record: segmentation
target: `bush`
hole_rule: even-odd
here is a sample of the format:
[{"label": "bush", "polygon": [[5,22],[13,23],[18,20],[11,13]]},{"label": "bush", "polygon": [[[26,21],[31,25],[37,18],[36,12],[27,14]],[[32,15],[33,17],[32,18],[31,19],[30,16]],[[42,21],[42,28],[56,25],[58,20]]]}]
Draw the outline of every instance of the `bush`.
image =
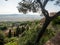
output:
[{"label": "bush", "polygon": [[17,45],[17,43],[15,42],[10,42],[6,44],[4,45]]},{"label": "bush", "polygon": [[53,20],[52,23],[53,25],[60,24],[60,16],[59,16]]},{"label": "bush", "polygon": [[12,36],[11,28],[8,33],[8,37],[11,38]]},{"label": "bush", "polygon": [[50,39],[56,34],[53,30],[49,29],[46,29],[46,30],[39,43],[39,45],[44,45],[44,43]]},{"label": "bush", "polygon": [[[35,27],[32,31],[32,29],[27,31],[26,30],[24,34],[26,34],[24,36],[19,38],[19,45],[34,45],[34,43],[37,37],[37,35],[39,31],[40,30],[37,31]],[[47,29],[40,41],[38,45],[42,45],[48,40],[55,35],[55,32],[50,29]]]},{"label": "bush", "polygon": [[8,28],[5,26],[0,26],[0,30],[6,30]]},{"label": "bush", "polygon": [[35,38],[37,34],[37,30],[31,29],[32,30],[27,30],[24,32],[24,36],[20,37],[19,40],[19,45],[33,45],[35,40]]},{"label": "bush", "polygon": [[5,45],[18,45],[18,38],[14,37],[10,38],[11,39],[7,38],[5,39],[6,43]]},{"label": "bush", "polygon": [[1,30],[0,32],[0,45],[4,45],[4,39],[5,37],[3,33],[2,32]]}]

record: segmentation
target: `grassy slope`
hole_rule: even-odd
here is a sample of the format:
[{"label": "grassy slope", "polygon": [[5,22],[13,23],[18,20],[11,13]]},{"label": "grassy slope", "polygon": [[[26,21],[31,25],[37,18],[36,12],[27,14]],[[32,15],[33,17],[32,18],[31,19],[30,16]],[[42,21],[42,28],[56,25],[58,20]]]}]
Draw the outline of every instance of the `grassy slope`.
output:
[{"label": "grassy slope", "polygon": [[[21,34],[22,35],[18,38],[19,40],[18,39],[18,44],[17,43],[17,42],[9,42],[5,45],[28,45],[33,45],[35,40],[37,36],[37,34],[41,28],[42,27],[42,23],[41,25],[40,21],[35,21],[31,22],[27,22],[28,26],[29,24],[30,29],[23,32],[25,33]],[[47,29],[45,33],[41,39],[39,45],[43,45],[46,41],[50,39],[55,35],[57,30],[55,29],[56,25],[55,27],[53,26],[52,26],[51,22]],[[58,28],[57,28],[58,30],[60,29]],[[57,27],[59,26],[58,24]],[[23,22],[23,24],[24,24],[24,23]]]}]

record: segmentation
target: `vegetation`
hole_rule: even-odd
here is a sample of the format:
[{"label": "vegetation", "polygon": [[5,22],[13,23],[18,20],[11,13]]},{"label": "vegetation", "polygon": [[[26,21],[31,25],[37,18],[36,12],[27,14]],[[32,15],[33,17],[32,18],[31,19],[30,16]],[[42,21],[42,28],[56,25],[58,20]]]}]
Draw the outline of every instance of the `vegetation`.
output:
[{"label": "vegetation", "polygon": [[3,35],[2,31],[0,31],[0,44],[3,45],[4,45],[4,33]]},{"label": "vegetation", "polygon": [[55,17],[57,18],[53,20],[52,24],[55,25],[60,24],[60,16],[57,16],[59,17]]},{"label": "vegetation", "polygon": [[[7,28],[6,30],[0,30],[0,45],[2,43],[3,45],[34,45],[36,38],[37,38],[38,33],[41,29],[42,28],[42,25],[39,20],[36,20],[36,21],[30,21],[31,22],[27,21],[25,22],[25,25],[24,22],[2,22],[0,23],[1,26],[6,26]],[[55,29],[53,29],[54,27],[52,27],[52,23],[54,23],[54,21],[53,20],[49,27],[46,30],[40,41],[39,41],[38,45],[44,45],[45,42],[53,37],[56,33]],[[12,27],[13,24],[15,25]],[[9,23],[10,25],[7,24]],[[18,26],[16,24],[18,24]],[[1,24],[1,23],[3,23]],[[1,40],[1,39],[3,39]],[[2,40],[4,40],[2,41]],[[52,27],[52,28],[51,28]]]},{"label": "vegetation", "polygon": [[8,33],[8,37],[11,38],[12,37],[11,30],[11,28]]},{"label": "vegetation", "polygon": [[[22,2],[19,3],[18,10],[19,12],[22,12],[26,14],[28,11],[32,11],[32,12],[39,12],[40,10],[42,13],[45,16],[46,19],[45,20],[44,24],[43,25],[39,30],[37,27],[38,31],[35,31],[39,33],[36,33],[37,37],[36,39],[35,42],[31,42],[31,41],[29,41],[31,38],[28,37],[29,35],[25,37],[24,37],[25,35],[24,33],[27,32],[27,34],[30,34],[31,35],[32,34],[33,35],[30,31],[32,30],[37,30],[35,29],[36,27],[35,26],[37,25],[34,22],[33,25],[29,25],[33,27],[30,27],[30,29],[28,29],[27,31],[24,29],[22,28],[22,31],[21,34],[19,34],[19,31],[17,27],[16,33],[17,35],[15,35],[19,37],[21,36],[23,39],[21,40],[21,43],[20,43],[21,45],[38,45],[39,44],[39,40],[41,42],[42,39],[41,38],[43,38],[44,35],[45,33],[45,31],[50,30],[50,29],[47,29],[48,26],[52,20],[57,17],[60,16],[60,11],[56,13],[54,16],[50,16],[48,11],[46,10],[46,8],[45,8],[47,4],[49,1],[55,1],[56,3],[55,5],[59,5],[60,6],[60,0],[56,0],[56,1],[55,0],[29,0],[28,2],[27,0],[22,0]],[[59,21],[57,22],[57,20],[53,21],[53,24],[58,24],[59,23]],[[29,39],[26,40],[26,41],[24,39],[26,39],[28,37]],[[44,45],[40,43],[41,45]],[[26,24],[24,26],[26,26]],[[24,40],[24,42],[22,40]],[[44,40],[42,42],[44,42]],[[27,44],[26,42],[28,42]],[[35,39],[33,38],[33,39]],[[34,25],[34,26],[33,25]],[[17,31],[18,30],[18,31]],[[28,31],[28,32],[27,32]],[[29,33],[28,33],[29,32]],[[15,33],[14,33],[15,34]],[[31,34],[30,34],[31,33]],[[50,34],[50,33],[49,33]],[[22,35],[21,35],[22,34]],[[35,36],[35,35],[34,35]],[[28,41],[27,40],[28,40]],[[34,44],[33,44],[34,43]]]},{"label": "vegetation", "polygon": [[[51,25],[50,26],[52,26],[52,28],[49,28],[47,29],[48,26],[51,22],[52,21],[52,23],[55,26],[55,29],[56,29],[56,26],[55,25],[60,23],[59,21],[60,21],[60,17],[57,16],[60,16],[60,11],[55,14],[54,16],[50,16],[48,11],[46,10],[45,6],[46,7],[47,3],[50,1],[55,1],[56,3],[55,5],[59,5],[60,6],[60,0],[29,0],[28,2],[27,0],[22,0],[22,2],[19,3],[18,10],[19,12],[22,12],[26,14],[28,11],[32,11],[32,12],[42,12],[42,14],[44,15],[46,19],[45,19],[45,21],[44,23],[43,26],[40,24],[40,22],[36,22],[34,21],[34,22],[24,22],[24,23],[19,23],[18,21],[17,24],[13,22],[7,23],[6,22],[5,23],[3,22],[3,23],[1,23],[0,27],[1,26],[0,29],[2,32],[4,32],[5,35],[6,36],[5,38],[3,38],[4,37],[4,35],[2,35],[2,33],[0,35],[1,38],[0,38],[0,44],[3,45],[5,44],[5,45],[44,45],[44,43],[56,34],[56,31],[54,29],[52,30],[53,26]],[[55,18],[56,18],[53,22],[52,20]],[[10,27],[12,30],[9,30]],[[7,24],[6,26],[5,24]],[[9,36],[7,37],[7,35]],[[10,37],[9,39],[8,37]],[[17,39],[15,40],[15,38]],[[7,41],[6,43],[5,41]],[[5,0],[8,1],[8,0]],[[17,25],[18,24],[18,25]],[[28,26],[27,25],[28,25]],[[38,26],[39,25],[39,26]],[[8,30],[9,30],[9,31]],[[12,36],[11,36],[12,35]],[[13,37],[14,37],[14,38]],[[7,39],[6,38],[7,38]],[[14,40],[15,40],[15,41]],[[5,42],[5,43],[4,42]]]},{"label": "vegetation", "polygon": [[52,20],[57,17],[60,16],[60,11],[59,11],[55,14],[52,16],[50,16],[48,11],[47,11],[45,7],[46,7],[46,6],[49,1],[54,1],[57,3],[54,5],[60,5],[60,1],[58,0],[55,1],[55,0],[32,0],[26,1],[28,0],[22,0],[22,2],[19,2],[18,11],[20,12],[27,13],[28,11],[37,12],[42,12],[41,15],[42,13],[45,17],[46,18],[44,23],[41,29],[38,33],[38,35],[35,41],[35,45],[37,45],[41,39],[45,32],[45,31]]}]

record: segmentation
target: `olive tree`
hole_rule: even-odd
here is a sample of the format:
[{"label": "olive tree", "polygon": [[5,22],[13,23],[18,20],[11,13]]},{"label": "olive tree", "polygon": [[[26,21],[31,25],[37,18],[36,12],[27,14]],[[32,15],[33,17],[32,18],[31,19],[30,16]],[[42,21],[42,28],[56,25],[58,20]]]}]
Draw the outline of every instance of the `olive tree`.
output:
[{"label": "olive tree", "polygon": [[46,18],[44,23],[41,29],[38,33],[37,37],[35,41],[35,45],[37,45],[39,42],[45,31],[51,21],[55,18],[59,16],[60,16],[60,11],[59,11],[53,16],[49,16],[49,13],[45,8],[48,2],[51,1],[51,2],[54,1],[56,2],[55,5],[59,5],[60,7],[60,0],[21,0],[23,1],[19,2],[18,11],[20,12],[27,13],[29,11],[35,12],[39,11],[42,12],[42,13],[45,17]]}]

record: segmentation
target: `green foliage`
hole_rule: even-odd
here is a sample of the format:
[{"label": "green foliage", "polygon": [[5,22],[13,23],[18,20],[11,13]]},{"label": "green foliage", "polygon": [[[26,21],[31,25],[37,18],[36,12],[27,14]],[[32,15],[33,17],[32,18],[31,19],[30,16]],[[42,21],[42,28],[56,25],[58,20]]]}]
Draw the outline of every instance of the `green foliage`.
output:
[{"label": "green foliage", "polygon": [[7,38],[7,36],[4,40],[6,44],[10,42],[14,42],[19,40],[18,39],[17,37]]},{"label": "green foliage", "polygon": [[4,39],[5,37],[3,33],[2,32],[1,30],[0,32],[0,45],[4,45]]},{"label": "green foliage", "polygon": [[56,34],[53,30],[49,29],[47,29],[41,39],[39,45],[44,45],[44,43],[50,39]]},{"label": "green foliage", "polygon": [[38,30],[35,29],[38,27],[36,27],[38,24],[38,22],[35,23],[35,21],[30,23],[27,25],[31,24],[30,27],[30,29],[25,31],[24,32],[23,37],[22,35],[19,39],[19,45],[33,45],[37,35],[38,31]]},{"label": "green foliage", "polygon": [[[41,28],[36,25],[32,25],[31,29],[27,31],[24,32],[24,36],[20,37],[19,40],[19,45],[34,45],[35,39],[36,41],[37,35],[38,33]],[[39,45],[42,45],[48,40],[55,35],[55,32],[50,29],[47,29],[40,41]],[[37,26],[37,27],[36,28],[36,26]]]},{"label": "green foliage", "polygon": [[0,30],[0,38],[3,38],[4,40],[5,36],[4,33]]},{"label": "green foliage", "polygon": [[6,44],[4,45],[17,45],[17,43],[15,42],[10,42]]},{"label": "green foliage", "polygon": [[6,30],[8,28],[5,26],[0,26],[0,30]]},{"label": "green foliage", "polygon": [[21,34],[21,28],[20,30],[19,25],[16,29],[16,36],[19,37],[20,32]]},{"label": "green foliage", "polygon": [[16,29],[16,33],[15,31],[17,37],[19,37],[19,35],[23,33],[26,29],[25,30],[25,26],[22,25],[20,28],[19,25]]},{"label": "green foliage", "polygon": [[60,24],[60,16],[59,16],[55,18],[52,22],[53,25]]},{"label": "green foliage", "polygon": [[18,42],[18,38],[14,37],[10,38],[11,39],[7,38],[4,40],[7,41],[5,45],[19,45],[17,44]]},{"label": "green foliage", "polygon": [[[14,24],[14,26],[16,26],[15,28],[16,30],[14,31],[15,34],[14,34],[15,36],[14,37],[8,38],[8,37],[4,37],[4,42],[5,42],[5,45],[34,45],[34,43],[37,37],[37,35],[40,30],[42,25],[40,24],[40,21],[38,21],[36,20],[36,21],[32,21],[32,22],[30,21],[31,22],[27,21],[27,22],[19,22],[19,23],[16,22],[16,23],[9,23],[10,25],[8,25],[8,23],[7,24],[6,23],[3,23],[3,26],[9,27],[8,28],[11,27],[13,29],[10,31],[11,32],[12,30],[15,30],[11,27],[12,24]],[[38,45],[43,45],[45,42],[55,35],[55,32],[51,28],[48,28],[45,32]],[[16,37],[16,33],[19,35],[19,37]],[[16,26],[17,23],[19,25],[19,27],[18,26]],[[2,31],[0,31],[2,35],[3,34]],[[0,35],[0,37],[3,37]],[[28,28],[28,27],[30,27]],[[15,31],[17,31],[15,32]],[[6,24],[6,25],[5,24]],[[1,26],[2,26],[2,25]],[[23,28],[22,27],[23,27]],[[53,28],[53,27],[52,27]]]},{"label": "green foliage", "polygon": [[8,35],[9,38],[13,37],[12,36],[11,30],[9,30]]}]

